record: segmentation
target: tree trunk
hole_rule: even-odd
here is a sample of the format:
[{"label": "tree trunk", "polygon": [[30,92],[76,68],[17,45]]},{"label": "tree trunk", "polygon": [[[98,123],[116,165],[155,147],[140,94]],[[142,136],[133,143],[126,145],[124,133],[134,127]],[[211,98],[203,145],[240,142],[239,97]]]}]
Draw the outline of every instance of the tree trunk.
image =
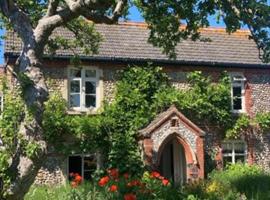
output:
[{"label": "tree trunk", "polygon": [[[31,85],[27,84],[26,88],[24,88],[23,94],[23,98],[25,102],[26,109],[30,109],[34,107],[35,112],[31,121],[32,122],[27,121],[27,123],[25,118],[21,121],[20,132],[27,141],[32,142],[30,141],[36,142],[39,146],[40,150],[39,155],[31,159],[26,157],[27,156],[22,155],[20,147],[18,145],[17,150],[12,159],[11,164],[9,170],[16,174],[16,178],[12,180],[10,190],[9,188],[7,199],[18,200],[23,199],[25,195],[34,181],[38,171],[42,165],[42,161],[46,158],[47,148],[47,144],[43,137],[42,124],[42,118],[44,107],[44,103],[48,97],[48,90],[46,85],[44,76],[40,69],[40,58],[36,56],[37,54],[34,49],[24,48],[22,53],[18,60],[17,67],[19,68],[19,72],[24,74],[31,81]],[[18,80],[21,86],[25,84],[24,82],[25,78],[21,78],[18,75]],[[26,47],[29,47],[30,45],[25,44]]]}]

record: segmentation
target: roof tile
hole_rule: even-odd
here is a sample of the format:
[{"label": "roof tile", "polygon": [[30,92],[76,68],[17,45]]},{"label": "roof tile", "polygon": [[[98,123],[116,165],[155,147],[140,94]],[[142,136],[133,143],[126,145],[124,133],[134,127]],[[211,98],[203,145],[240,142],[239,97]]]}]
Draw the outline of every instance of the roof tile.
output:
[{"label": "roof tile", "polygon": [[[179,43],[176,48],[177,56],[176,61],[185,61],[190,62],[194,61],[203,62],[231,63],[263,65],[265,64],[259,59],[259,52],[254,41],[249,39],[249,32],[246,30],[241,30],[232,34],[227,34],[224,29],[218,28],[208,28],[200,30],[203,37],[211,38],[211,42],[195,41],[187,40]],[[99,47],[99,54],[93,55],[85,55],[80,47],[76,49],[77,53],[81,56],[92,58],[114,58],[129,59],[131,58],[149,60],[170,60],[167,56],[163,54],[159,48],[153,46],[147,42],[149,31],[145,25],[141,23],[124,23],[117,25],[96,24],[96,28],[104,38]],[[22,48],[21,42],[14,32],[8,31],[7,30],[5,44],[5,53],[15,55],[19,54]],[[73,33],[70,32],[63,28],[58,28],[54,31],[53,36],[60,35],[70,39],[74,37]],[[73,52],[70,50],[58,50],[56,54],[58,56],[72,56]]]}]

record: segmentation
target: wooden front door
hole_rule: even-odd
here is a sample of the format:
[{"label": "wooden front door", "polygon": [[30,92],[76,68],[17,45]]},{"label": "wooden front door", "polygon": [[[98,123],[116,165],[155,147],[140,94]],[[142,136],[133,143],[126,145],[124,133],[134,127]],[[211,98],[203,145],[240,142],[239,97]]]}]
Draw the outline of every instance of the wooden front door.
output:
[{"label": "wooden front door", "polygon": [[184,149],[180,143],[175,139],[173,139],[166,144],[161,155],[160,164],[159,169],[161,174],[166,178],[171,180],[177,185],[182,184],[186,182],[186,172],[187,170],[186,161]]}]

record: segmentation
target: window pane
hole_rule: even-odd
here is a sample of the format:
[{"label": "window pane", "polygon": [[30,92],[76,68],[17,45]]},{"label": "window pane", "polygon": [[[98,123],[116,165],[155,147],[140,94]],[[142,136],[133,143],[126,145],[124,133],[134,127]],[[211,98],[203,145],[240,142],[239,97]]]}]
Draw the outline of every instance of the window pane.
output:
[{"label": "window pane", "polygon": [[[78,173],[81,177],[82,175],[82,160],[80,156],[70,156],[68,160],[68,164],[69,174],[70,176],[70,173]],[[71,178],[72,177],[69,177],[69,181]]]},{"label": "window pane", "polygon": [[245,144],[241,142],[236,142],[238,143],[234,143],[235,153],[243,153],[244,155],[245,151]]},{"label": "window pane", "polygon": [[233,89],[233,97],[241,97],[241,87],[239,86],[234,86]]},{"label": "window pane", "polygon": [[70,72],[70,76],[72,77],[76,77],[80,78],[81,76],[81,70],[79,69],[71,69]]},{"label": "window pane", "polygon": [[86,94],[96,94],[96,83],[94,82],[85,82]]},{"label": "window pane", "polygon": [[70,92],[73,93],[80,93],[80,81],[71,81],[70,84]]},{"label": "window pane", "polygon": [[241,110],[242,108],[242,99],[237,97],[233,99],[233,109],[236,110]]},{"label": "window pane", "polygon": [[86,95],[85,98],[85,105],[87,108],[92,107],[96,107],[96,97],[91,95]]},{"label": "window pane", "polygon": [[232,143],[223,143],[222,146],[222,152],[223,154],[228,153],[232,153]]},{"label": "window pane", "polygon": [[71,94],[70,97],[70,106],[73,107],[80,107],[80,94]]},{"label": "window pane", "polygon": [[235,163],[241,162],[242,163],[246,162],[245,161],[245,156],[243,155],[236,155],[235,158]]},{"label": "window pane", "polygon": [[85,77],[88,78],[95,78],[96,76],[96,70],[85,70]]}]

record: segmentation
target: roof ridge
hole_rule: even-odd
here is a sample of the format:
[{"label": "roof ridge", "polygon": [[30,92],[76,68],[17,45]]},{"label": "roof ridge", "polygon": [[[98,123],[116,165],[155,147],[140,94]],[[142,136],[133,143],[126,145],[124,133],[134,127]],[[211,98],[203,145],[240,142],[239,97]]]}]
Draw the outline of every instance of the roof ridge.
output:
[{"label": "roof ridge", "polygon": [[[148,27],[148,24],[145,22],[126,21],[125,21],[120,21],[122,22],[118,22],[118,25],[128,26],[132,26],[146,28]],[[226,30],[226,28],[220,27],[214,27],[210,26],[210,27],[199,28],[200,32],[212,32],[229,33]],[[250,35],[250,31],[247,29],[239,29],[235,32],[234,32],[230,34],[245,36]],[[180,28],[182,29],[186,27],[186,25],[181,25]]]}]

